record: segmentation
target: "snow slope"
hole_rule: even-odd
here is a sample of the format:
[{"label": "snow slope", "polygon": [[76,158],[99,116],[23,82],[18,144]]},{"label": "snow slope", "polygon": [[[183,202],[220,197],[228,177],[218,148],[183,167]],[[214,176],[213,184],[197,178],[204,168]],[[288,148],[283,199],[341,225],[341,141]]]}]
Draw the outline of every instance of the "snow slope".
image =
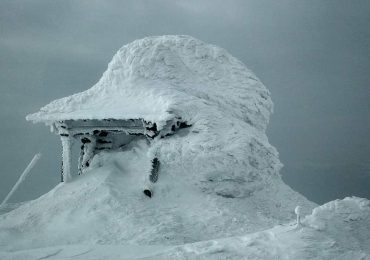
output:
[{"label": "snow slope", "polygon": [[370,200],[353,197],[330,202],[322,206],[315,208],[312,214],[308,216],[303,221],[301,227],[297,227],[292,223],[289,225],[278,226],[268,230],[247,235],[216,240],[207,241],[176,247],[152,258],[157,259],[165,256],[174,259],[187,259],[191,258],[214,259],[332,259],[370,259]]},{"label": "snow slope", "polygon": [[68,258],[79,259],[209,259],[318,259],[322,260],[329,259],[353,259],[370,259],[370,200],[353,197],[330,202],[322,206],[315,208],[312,214],[307,216],[300,227],[296,227],[295,222],[259,232],[240,236],[205,241],[175,246],[158,246],[108,245],[65,245],[12,252],[0,252],[0,259],[64,259]]},{"label": "snow slope", "polygon": [[[159,180],[153,188],[154,196],[149,199],[142,192],[150,165],[148,153],[149,146],[145,140],[137,140],[120,152],[105,152],[96,156],[91,164],[94,169],[66,184],[60,184],[48,193],[35,200],[31,201],[8,213],[0,216],[0,249],[9,250],[16,250],[67,244],[119,244],[158,245],[174,245],[243,234],[260,230],[284,223],[294,218],[293,210],[296,204],[302,204],[307,210],[311,205],[277,179],[274,184],[269,184],[242,197],[231,198],[219,195],[213,190],[239,194],[243,184],[249,189],[257,185],[250,180],[251,184],[245,183],[239,184],[213,184],[203,183],[201,173],[190,174],[183,168],[175,169],[163,159]],[[190,137],[185,133],[183,137],[170,137],[188,143]]]},{"label": "snow slope", "polygon": [[[138,137],[120,151],[98,153],[94,158],[89,171],[67,184],[60,184],[48,193],[6,214],[0,215],[0,250],[24,250],[39,247],[54,247],[60,245],[84,244],[122,245],[127,244],[168,246],[242,235],[271,228],[294,218],[294,208],[299,204],[307,214],[315,205],[283,183],[279,174],[281,166],[276,149],[270,145],[265,132],[272,109],[272,102],[267,89],[244,64],[219,47],[207,44],[188,36],[159,36],[135,41],[121,48],[109,64],[107,70],[97,84],[87,91],[54,101],[36,113],[28,116],[28,120],[49,124],[64,119],[139,118],[158,123],[159,129],[169,119],[182,117],[191,127],[178,130],[174,135],[149,141],[144,138]],[[154,196],[150,199],[141,192],[147,183],[150,166],[150,161],[155,155],[161,162],[158,182],[153,185]]]}]

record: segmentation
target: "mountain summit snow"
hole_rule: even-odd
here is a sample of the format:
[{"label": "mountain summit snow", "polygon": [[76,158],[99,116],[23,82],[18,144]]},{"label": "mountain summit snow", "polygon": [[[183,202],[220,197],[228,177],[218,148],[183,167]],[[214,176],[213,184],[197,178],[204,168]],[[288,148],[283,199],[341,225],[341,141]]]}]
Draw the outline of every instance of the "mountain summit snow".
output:
[{"label": "mountain summit snow", "polygon": [[[275,148],[269,144],[265,131],[273,108],[269,92],[257,77],[240,61],[223,49],[188,36],[159,36],[137,40],[122,47],[112,59],[102,77],[93,87],[83,92],[51,102],[36,113],[27,116],[27,120],[49,124],[63,120],[140,119],[156,123],[160,131],[169,119],[182,118],[190,127],[184,128],[171,135],[149,139],[144,136],[138,136],[119,149],[99,152],[94,155],[89,170],[81,176],[77,176],[69,183],[62,183],[46,194],[0,217],[0,244],[11,250],[67,244],[107,244],[172,245],[239,235],[269,228],[294,219],[294,208],[299,204],[306,213],[316,206],[282,182],[279,171],[282,166]],[[160,160],[159,179],[152,187],[154,196],[148,199],[142,192],[150,167],[150,161],[154,155]]]}]

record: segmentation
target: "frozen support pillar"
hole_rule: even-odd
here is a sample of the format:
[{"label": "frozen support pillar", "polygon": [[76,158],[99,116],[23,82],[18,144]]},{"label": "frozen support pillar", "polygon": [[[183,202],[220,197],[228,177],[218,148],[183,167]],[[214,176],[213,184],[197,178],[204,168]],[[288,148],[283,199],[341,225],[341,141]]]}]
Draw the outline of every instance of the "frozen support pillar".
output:
[{"label": "frozen support pillar", "polygon": [[67,182],[71,180],[72,179],[71,172],[71,151],[72,141],[70,136],[68,135],[70,134],[61,134],[62,150],[62,182]]},{"label": "frozen support pillar", "polygon": [[96,140],[95,136],[91,135],[86,135],[81,138],[82,147],[81,145],[81,148],[79,162],[79,174],[80,174],[84,173],[86,169],[90,166],[90,163],[95,154]]}]

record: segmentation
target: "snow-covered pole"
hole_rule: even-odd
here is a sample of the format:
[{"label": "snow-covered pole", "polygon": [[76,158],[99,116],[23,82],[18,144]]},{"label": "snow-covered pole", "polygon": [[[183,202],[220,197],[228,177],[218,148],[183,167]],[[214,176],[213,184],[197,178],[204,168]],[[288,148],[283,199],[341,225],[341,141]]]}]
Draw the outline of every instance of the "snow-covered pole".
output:
[{"label": "snow-covered pole", "polygon": [[297,218],[296,219],[296,226],[299,227],[301,226],[301,219],[300,221],[301,213],[301,207],[299,206],[298,205],[295,209],[295,213]]},{"label": "snow-covered pole", "polygon": [[4,206],[10,198],[18,188],[20,184],[24,181],[27,176],[32,169],[40,158],[41,158],[41,154],[39,153],[37,153],[25,169],[21,175],[18,180],[9,193],[5,198],[1,204],[0,207]]},{"label": "snow-covered pole", "polygon": [[72,141],[69,135],[70,134],[61,134],[62,150],[62,158],[63,162],[62,169],[62,176],[63,182],[67,182],[71,180],[72,176],[71,175],[71,151]]}]

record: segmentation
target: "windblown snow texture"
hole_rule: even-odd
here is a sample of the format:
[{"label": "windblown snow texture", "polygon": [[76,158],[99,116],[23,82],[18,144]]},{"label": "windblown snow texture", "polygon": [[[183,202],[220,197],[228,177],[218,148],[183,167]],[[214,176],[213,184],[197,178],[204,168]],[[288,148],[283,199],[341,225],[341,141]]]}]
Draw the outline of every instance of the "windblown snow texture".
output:
[{"label": "windblown snow texture", "polygon": [[[50,124],[56,121],[67,119],[143,119],[149,122],[156,122],[160,130],[169,119],[180,118],[192,127],[179,130],[173,135],[162,138],[158,137],[150,142],[139,136],[122,150],[98,153],[92,160],[90,170],[67,184],[61,184],[45,195],[18,208],[0,217],[0,245],[8,249],[17,249],[82,243],[95,244],[109,244],[172,245],[239,235],[269,228],[295,218],[294,209],[299,204],[306,213],[315,206],[282,182],[279,173],[281,166],[277,151],[269,143],[265,133],[272,107],[272,103],[269,92],[256,76],[241,62],[219,47],[207,44],[188,36],[163,36],[145,38],[126,45],[120,49],[109,64],[107,70],[97,84],[87,91],[54,101],[36,113],[28,116],[28,120]],[[151,167],[151,161],[156,156],[160,162],[158,180],[152,185],[153,197],[148,199],[143,193]]]},{"label": "windblown snow texture", "polygon": [[48,257],[57,259],[72,258],[77,260],[92,259],[212,259],[312,259],[319,260],[346,259],[370,259],[370,204],[369,200],[354,197],[333,201],[314,209],[313,213],[305,218],[298,228],[295,223],[288,223],[269,229],[245,235],[198,242],[175,246],[168,246],[160,245],[154,246],[114,245],[63,245],[12,252],[0,252],[0,259],[44,259]]},{"label": "windblown snow texture", "polygon": [[89,90],[51,102],[37,113],[26,116],[29,121],[50,123],[57,120],[72,119],[130,119],[141,118],[147,121],[159,123],[179,115],[188,120],[195,121],[204,120],[215,121],[215,116],[211,114],[221,112],[252,125],[260,130],[265,130],[272,107],[272,103],[268,91],[252,72],[247,69],[244,64],[232,56],[225,50],[215,46],[206,44],[189,36],[163,36],[159,37],[150,37],[135,41],[122,47],[113,58],[99,82]]}]

